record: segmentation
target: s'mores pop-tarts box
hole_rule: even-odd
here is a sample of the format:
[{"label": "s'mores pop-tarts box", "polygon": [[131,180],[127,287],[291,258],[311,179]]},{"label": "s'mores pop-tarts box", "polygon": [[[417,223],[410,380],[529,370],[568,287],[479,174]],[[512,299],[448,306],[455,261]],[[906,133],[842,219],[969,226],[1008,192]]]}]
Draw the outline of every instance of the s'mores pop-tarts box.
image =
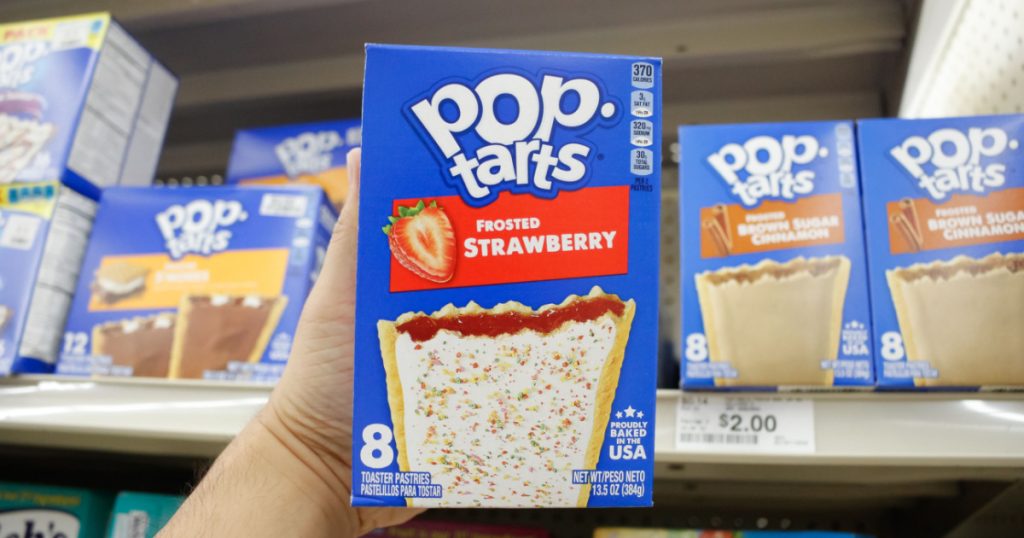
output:
[{"label": "s'mores pop-tarts box", "polygon": [[245,381],[274,381],[279,377],[289,354],[302,306],[319,270],[336,214],[320,189],[313,187],[198,187],[194,188],[112,188],[104,193],[68,320],[61,357],[57,369],[58,374],[128,376]]},{"label": "s'mores pop-tarts box", "polygon": [[865,387],[873,384],[869,304],[853,123],[848,121],[694,126],[680,127],[680,209],[682,325],[682,388],[711,389]]},{"label": "s'mores pop-tarts box", "polygon": [[133,39],[107,12],[24,22],[0,24],[0,184],[21,181],[60,181],[90,198],[97,199],[102,188],[115,185],[148,185],[152,181],[177,87],[177,79]]},{"label": "s'mores pop-tarts box", "polygon": [[878,383],[881,388],[926,388],[1024,387],[1024,115],[1007,115],[918,120],[884,119],[860,121],[858,127],[870,269]]},{"label": "s'mores pop-tarts box", "polygon": [[314,184],[323,188],[334,205],[340,208],[346,197],[348,185],[346,166],[346,156],[349,150],[359,146],[361,139],[360,120],[350,119],[239,130],[236,134],[226,175],[226,184],[262,185]]},{"label": "s'mores pop-tarts box", "polygon": [[646,506],[651,504],[657,352],[660,179],[660,59],[653,58],[541,52],[368,45],[365,79],[357,293],[352,505],[361,506],[544,507]]}]

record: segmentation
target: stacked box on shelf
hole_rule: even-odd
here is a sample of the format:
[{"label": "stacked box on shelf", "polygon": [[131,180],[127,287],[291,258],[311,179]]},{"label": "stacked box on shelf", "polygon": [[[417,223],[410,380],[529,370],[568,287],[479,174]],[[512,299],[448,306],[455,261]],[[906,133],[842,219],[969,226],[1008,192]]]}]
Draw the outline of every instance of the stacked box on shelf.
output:
[{"label": "stacked box on shelf", "polygon": [[172,189],[111,188],[104,193],[70,313],[57,373],[63,374],[215,379],[233,381],[276,381],[289,355],[301,308],[323,261],[336,213],[319,187],[215,187]]},{"label": "stacked box on shelf", "polygon": [[694,126],[680,127],[680,215],[683,354],[681,382],[684,389],[754,389],[847,387],[869,387],[874,385],[867,278],[853,123],[848,121]]},{"label": "stacked box on shelf", "polygon": [[184,498],[180,496],[126,491],[121,491],[116,497],[112,513],[110,514],[107,538],[153,538],[168,522],[183,502]]},{"label": "stacked box on shelf", "polygon": [[26,22],[0,24],[0,190],[0,251],[4,261],[0,266],[0,376],[13,372],[43,372],[52,370],[59,347],[60,336],[101,189],[119,184],[148,185],[152,180],[177,85],[176,79],[105,13],[98,13]]},{"label": "stacked box on shelf", "polygon": [[1024,388],[1024,115],[1009,115],[918,120],[887,119],[863,120],[858,125],[871,284],[878,383],[882,389]]},{"label": "stacked box on shelf", "polygon": [[114,497],[111,493],[74,488],[0,482],[0,536],[23,538],[59,538],[103,538]]},{"label": "stacked box on shelf", "polygon": [[346,166],[346,153],[361,143],[360,121],[352,119],[239,130],[236,134],[226,176],[226,183],[249,185],[315,184],[324,189],[333,204],[340,208],[346,197],[348,186]]}]

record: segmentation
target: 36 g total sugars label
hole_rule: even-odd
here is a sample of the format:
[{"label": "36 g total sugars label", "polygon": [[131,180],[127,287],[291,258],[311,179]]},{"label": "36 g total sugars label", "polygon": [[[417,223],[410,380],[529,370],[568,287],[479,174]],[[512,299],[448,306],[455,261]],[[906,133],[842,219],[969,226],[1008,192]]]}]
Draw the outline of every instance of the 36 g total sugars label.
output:
[{"label": "36 g total sugars label", "polygon": [[714,395],[684,395],[680,398],[677,413],[676,447],[678,451],[700,452],[704,451],[776,454],[806,454],[815,452],[814,410],[813,400],[783,396],[757,397]]}]

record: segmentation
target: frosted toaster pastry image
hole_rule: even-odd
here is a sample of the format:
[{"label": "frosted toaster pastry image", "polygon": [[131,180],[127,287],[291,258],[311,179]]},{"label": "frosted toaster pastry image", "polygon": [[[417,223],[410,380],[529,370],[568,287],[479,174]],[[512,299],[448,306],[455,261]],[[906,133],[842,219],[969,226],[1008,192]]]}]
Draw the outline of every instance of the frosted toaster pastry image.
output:
[{"label": "frosted toaster pastry image", "polygon": [[161,313],[149,316],[136,317],[104,323],[93,327],[92,334],[92,355],[110,357],[114,365],[132,367],[132,375],[138,377],[163,377],[167,375],[173,341],[175,322],[175,313]]},{"label": "frosted toaster pastry image", "polygon": [[833,383],[832,370],[822,368],[822,361],[837,359],[844,304],[850,275],[850,260],[843,255],[809,258],[799,257],[783,263],[766,259],[754,265],[740,265],[696,274],[695,279],[711,362],[728,362],[737,373],[737,378],[715,378],[715,386],[763,386],[786,385],[829,386]]},{"label": "frosted toaster pastry image", "polygon": [[16,116],[0,112],[0,184],[8,183],[14,180],[22,170],[26,168],[45,145],[55,131],[54,125],[50,123],[42,123],[33,119],[21,119]]},{"label": "frosted toaster pastry image", "polygon": [[140,294],[145,290],[146,278],[149,272],[148,268],[124,262],[117,262],[102,265],[96,272],[91,287],[92,292],[100,301],[109,304]]},{"label": "frosted toaster pastry image", "polygon": [[183,297],[179,307],[179,320],[175,332],[169,374],[169,378],[203,378],[205,372],[225,369],[230,361],[259,362],[287,304],[287,296],[275,296],[211,294],[191,294]]},{"label": "frosted toaster pastry image", "polygon": [[915,378],[915,385],[923,386],[1024,385],[1024,253],[994,253],[979,259],[961,255],[954,258],[887,270],[886,275],[908,361],[926,360],[938,374],[937,379]]},{"label": "frosted toaster pastry image", "polygon": [[626,301],[595,286],[587,296],[568,295],[561,304],[549,304],[535,309],[517,302],[505,302],[487,310],[471,302],[460,309],[451,304],[432,314],[408,312],[391,321],[377,322],[400,471],[430,472],[432,481],[443,486],[441,499],[407,498],[409,506],[501,506],[506,507],[587,506],[591,487],[572,483],[572,470],[596,469],[636,308],[633,300]]},{"label": "frosted toaster pastry image", "polygon": [[5,305],[0,304],[0,335],[2,335],[8,325],[13,318],[13,309]]}]

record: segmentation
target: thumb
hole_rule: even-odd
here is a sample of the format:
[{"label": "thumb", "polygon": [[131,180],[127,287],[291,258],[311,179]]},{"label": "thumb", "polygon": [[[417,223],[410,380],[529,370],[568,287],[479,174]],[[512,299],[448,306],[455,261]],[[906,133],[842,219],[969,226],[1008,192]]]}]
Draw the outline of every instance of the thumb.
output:
[{"label": "thumb", "polygon": [[360,174],[361,170],[361,150],[357,148],[347,153],[347,169],[349,185],[348,194],[338,220],[335,225],[332,237],[326,253],[322,269],[315,286],[307,301],[305,314],[322,321],[340,322],[350,326],[354,319],[354,312],[356,281],[356,262],[358,227]]}]

